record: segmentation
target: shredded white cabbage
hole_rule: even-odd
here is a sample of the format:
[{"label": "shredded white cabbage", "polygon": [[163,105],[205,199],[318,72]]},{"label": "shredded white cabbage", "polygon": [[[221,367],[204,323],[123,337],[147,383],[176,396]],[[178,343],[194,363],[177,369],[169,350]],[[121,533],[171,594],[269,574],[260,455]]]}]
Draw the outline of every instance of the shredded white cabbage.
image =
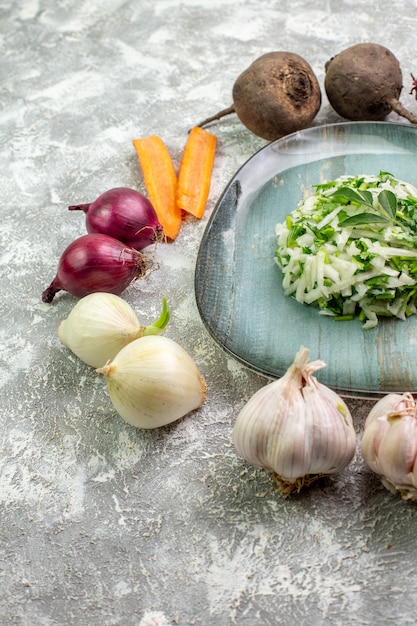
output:
[{"label": "shredded white cabbage", "polygon": [[365,329],[376,326],[380,317],[395,317],[403,319],[417,312],[417,188],[407,182],[399,180],[386,171],[378,175],[344,176],[330,182],[314,186],[314,193],[300,203],[284,222],[276,225],[277,245],[275,258],[282,271],[282,283],[286,295],[294,296],[299,303],[318,305],[321,314],[330,315],[337,320],[353,319],[357,314]]}]

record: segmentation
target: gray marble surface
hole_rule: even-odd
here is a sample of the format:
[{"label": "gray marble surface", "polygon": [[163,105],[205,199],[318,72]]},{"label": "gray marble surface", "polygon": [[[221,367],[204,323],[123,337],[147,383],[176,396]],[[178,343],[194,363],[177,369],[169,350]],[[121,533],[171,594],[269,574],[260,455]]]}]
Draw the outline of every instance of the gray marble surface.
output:
[{"label": "gray marble surface", "polygon": [[[194,414],[166,428],[145,432],[126,425],[112,408],[103,380],[60,345],[55,331],[75,303],[74,297],[60,293],[52,305],[41,303],[41,293],[54,276],[60,254],[75,237],[85,233],[83,215],[67,213],[68,205],[91,201],[111,187],[128,186],[145,191],[131,139],[153,133],[164,137],[177,166],[189,127],[231,102],[231,87],[238,74],[261,53],[289,49],[307,58],[323,87],[325,61],[352,43],[371,41],[388,46],[400,61],[404,75],[403,103],[417,112],[417,104],[409,93],[410,72],[417,72],[417,0],[316,0],[89,0],[3,0],[0,4],[0,177],[1,201],[0,238],[0,381],[1,391],[0,502],[0,624],[7,626],[222,626],[415,625],[417,602],[415,591],[417,507],[389,494],[364,466],[359,451],[346,471],[296,498],[285,500],[277,494],[267,472],[246,465],[237,455],[231,442],[232,423],[244,402],[267,381],[224,354],[204,328],[195,306],[193,285],[195,261],[202,233],[216,202],[231,176],[265,141],[252,135],[233,116],[211,127],[218,137],[218,150],[207,212],[201,222],[188,221],[174,244],[154,250],[155,270],[123,294],[145,321],[155,318],[164,292],[173,313],[167,333],[194,356],[208,384],[208,402]],[[349,399],[358,436],[371,403]],[[324,98],[315,124],[340,121]]]}]

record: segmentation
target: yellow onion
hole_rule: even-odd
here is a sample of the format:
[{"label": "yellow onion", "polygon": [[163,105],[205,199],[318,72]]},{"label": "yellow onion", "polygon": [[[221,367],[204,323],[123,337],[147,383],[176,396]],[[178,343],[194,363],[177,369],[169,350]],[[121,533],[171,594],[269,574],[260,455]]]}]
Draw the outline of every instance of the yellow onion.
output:
[{"label": "yellow onion", "polygon": [[164,297],[161,315],[153,324],[146,326],[140,323],[134,310],[126,301],[117,295],[105,292],[95,292],[80,299],[71,310],[67,318],[61,322],[58,328],[58,336],[61,342],[85,363],[96,368],[104,365],[115,356],[125,345],[142,336],[163,333],[169,321],[170,313]]},{"label": "yellow onion", "polygon": [[166,425],[179,419],[202,405],[206,397],[206,385],[193,359],[178,343],[166,337],[149,335],[135,340],[124,347],[111,362],[96,370],[106,378],[110,397],[115,409],[124,420],[136,427],[150,429]]}]

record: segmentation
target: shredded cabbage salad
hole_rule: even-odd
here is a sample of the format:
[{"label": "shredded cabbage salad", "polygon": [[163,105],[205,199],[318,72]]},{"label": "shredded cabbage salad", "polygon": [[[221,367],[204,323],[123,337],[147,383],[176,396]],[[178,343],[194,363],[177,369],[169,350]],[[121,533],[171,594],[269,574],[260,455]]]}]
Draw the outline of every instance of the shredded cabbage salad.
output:
[{"label": "shredded cabbage salad", "polygon": [[333,181],[313,186],[314,191],[281,223],[276,225],[277,245],[275,258],[282,272],[285,294],[294,297],[301,303],[318,306],[321,314],[333,316],[335,320],[350,320],[358,316],[365,329],[375,327],[380,317],[393,317],[404,319],[417,312],[417,188],[411,184],[397,179],[387,171],[377,175],[343,176]]}]

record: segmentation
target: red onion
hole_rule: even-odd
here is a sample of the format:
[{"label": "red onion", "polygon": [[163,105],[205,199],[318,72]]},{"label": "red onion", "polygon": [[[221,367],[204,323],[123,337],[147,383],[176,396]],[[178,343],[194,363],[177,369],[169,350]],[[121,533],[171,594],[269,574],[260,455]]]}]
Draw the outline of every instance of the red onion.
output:
[{"label": "red onion", "polygon": [[57,291],[64,290],[79,298],[91,293],[100,291],[120,295],[134,279],[144,274],[146,270],[146,259],[139,251],[129,248],[123,243],[107,235],[91,233],[80,237],[73,241],[64,251],[59,261],[57,273],[54,279],[47,289],[42,293],[42,302],[51,303]]},{"label": "red onion", "polygon": [[138,191],[128,188],[121,187],[106,191],[91,203],[70,206],[68,210],[83,210],[86,214],[86,225],[88,233],[102,233],[113,237],[138,250],[163,239],[163,229],[157,218],[156,212],[148,199]]}]

